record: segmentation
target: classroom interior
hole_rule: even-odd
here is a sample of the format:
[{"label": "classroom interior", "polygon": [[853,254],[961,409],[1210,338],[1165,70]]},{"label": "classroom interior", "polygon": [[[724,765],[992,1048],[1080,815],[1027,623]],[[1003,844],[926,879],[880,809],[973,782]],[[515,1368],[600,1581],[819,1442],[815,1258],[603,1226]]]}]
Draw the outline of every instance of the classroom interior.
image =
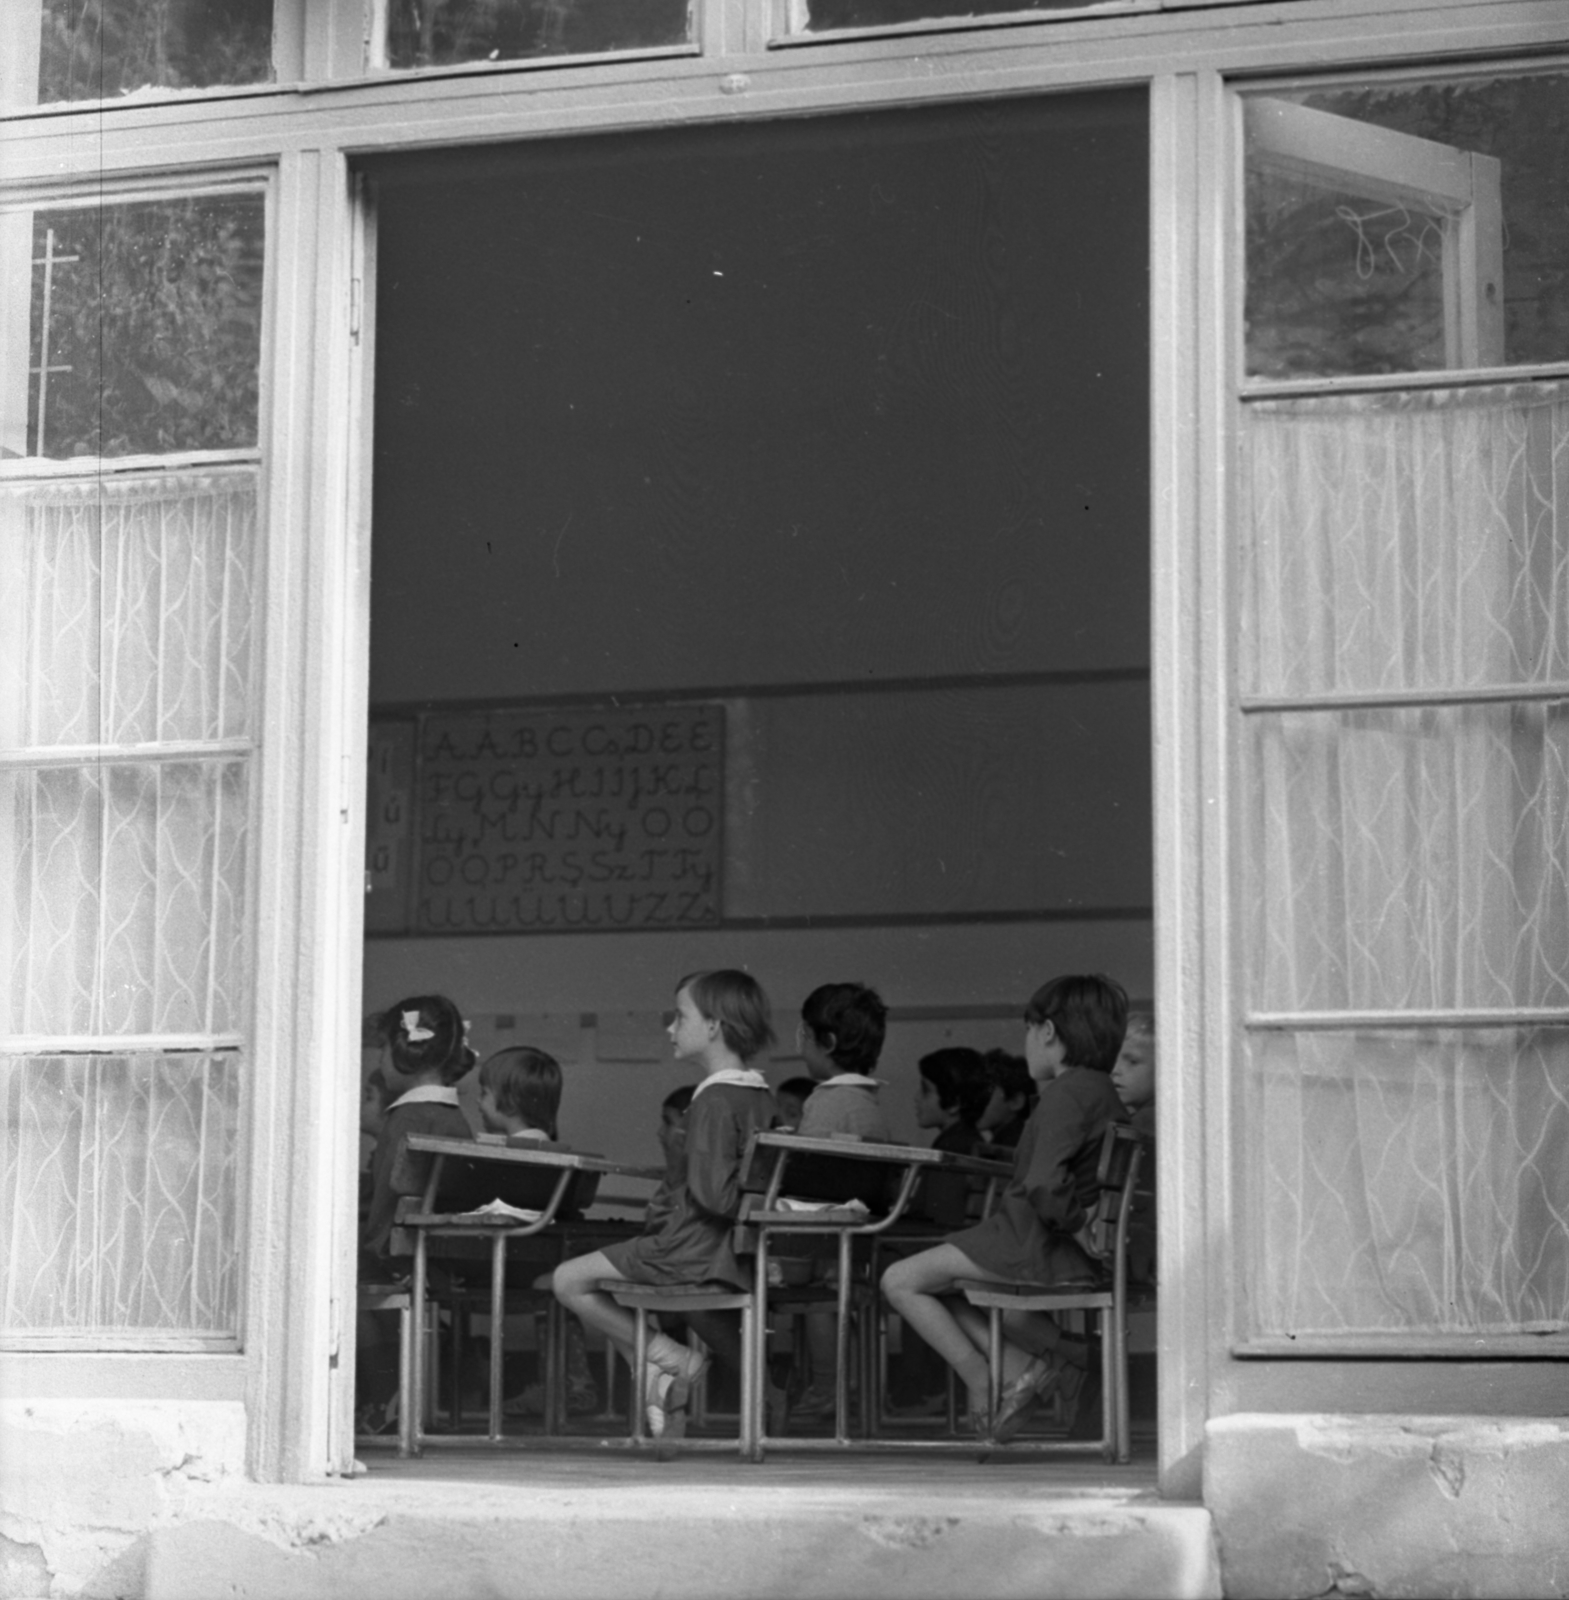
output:
[{"label": "classroom interior", "polygon": [[[470,1020],[476,1051],[533,1043],[562,1062],[561,1140],[620,1162],[657,1165],[659,1102],[690,1076],[663,1032],[678,977],[703,967],[744,966],[770,994],[778,1042],[762,1066],[772,1085],[801,1073],[794,1028],[804,996],[823,981],[868,982],[890,1006],[881,1100],[899,1139],[930,1142],[915,1120],[916,1060],[942,1044],[1020,1050],[1028,995],[1058,971],[1107,971],[1142,1005],[1153,995],[1149,651],[1147,99],[1133,90],[541,141],[382,158],[370,164],[376,222],[370,808],[363,1011],[377,1012],[407,994],[448,993]],[[482,846],[469,881],[433,781],[441,729],[556,727],[562,738],[697,715],[718,723],[720,742],[689,774],[713,779],[713,806],[686,858],[705,895],[621,903],[620,926],[547,928],[577,921],[559,839],[543,855],[557,888],[528,900],[541,926],[516,928],[518,855]],[[636,1182],[605,1186],[635,1206]]]}]

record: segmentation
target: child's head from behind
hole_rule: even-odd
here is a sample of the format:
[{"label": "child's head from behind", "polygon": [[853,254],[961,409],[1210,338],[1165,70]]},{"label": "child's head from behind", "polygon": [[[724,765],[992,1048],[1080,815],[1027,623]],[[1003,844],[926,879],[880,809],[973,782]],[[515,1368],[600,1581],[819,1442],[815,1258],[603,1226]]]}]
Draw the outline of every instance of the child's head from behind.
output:
[{"label": "child's head from behind", "polygon": [[486,1122],[494,1131],[518,1132],[526,1128],[544,1131],[553,1141],[557,1136],[557,1118],[562,1092],[562,1073],[559,1063],[547,1053],[528,1046],[512,1046],[496,1052],[486,1059],[480,1070],[480,1108]]},{"label": "child's head from behind", "polygon": [[798,1126],[804,1112],[805,1101],[815,1091],[816,1083],[811,1077],[796,1076],[783,1081],[775,1091],[775,1097],[783,1123],[790,1128]]},{"label": "child's head from behind", "polygon": [[400,1076],[450,1086],[464,1076],[474,1065],[475,1054],[467,1045],[465,1022],[454,1002],[442,995],[425,995],[402,1000],[381,1014],[381,1029],[391,1066]]},{"label": "child's head from behind", "polygon": [[1130,1014],[1122,1046],[1111,1072],[1112,1083],[1124,1105],[1132,1112],[1154,1101],[1155,1087],[1156,1038],[1153,1013],[1141,1011]]},{"label": "child's head from behind", "polygon": [[918,1062],[919,1081],[916,1107],[917,1121],[921,1127],[946,1127],[956,1122],[974,1124],[985,1107],[990,1091],[984,1059],[979,1051],[967,1047],[951,1046],[923,1055]]},{"label": "child's head from behind", "polygon": [[1027,1051],[1031,1073],[1039,1079],[1038,1062],[1043,1050],[1055,1065],[1086,1068],[1109,1073],[1121,1048],[1127,1020],[1127,995],[1120,982],[1101,974],[1061,976],[1038,988],[1026,1007]]},{"label": "child's head from behind", "polygon": [[813,1077],[826,1078],[841,1073],[874,1074],[886,1035],[887,1007],[876,992],[863,984],[845,982],[822,985],[812,991],[802,1006],[801,1044]]},{"label": "child's head from behind", "polygon": [[691,1019],[684,1015],[680,1003],[684,997],[699,1024],[708,1026],[708,1037],[711,1041],[716,1033],[730,1053],[744,1062],[751,1060],[774,1041],[768,999],[760,984],[746,972],[735,969],[718,969],[685,975],[676,986],[678,1009],[671,1031],[679,1056],[701,1055],[701,1026],[691,1033]]}]

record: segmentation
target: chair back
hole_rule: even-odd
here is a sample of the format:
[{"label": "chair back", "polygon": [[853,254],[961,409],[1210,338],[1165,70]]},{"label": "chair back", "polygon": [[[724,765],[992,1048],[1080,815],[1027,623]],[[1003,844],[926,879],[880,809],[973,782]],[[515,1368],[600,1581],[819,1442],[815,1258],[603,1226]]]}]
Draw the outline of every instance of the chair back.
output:
[{"label": "chair back", "polygon": [[1104,1132],[1096,1175],[1097,1199],[1087,1220],[1076,1236],[1077,1243],[1093,1259],[1109,1269],[1122,1259],[1146,1137],[1128,1123],[1110,1122]]}]

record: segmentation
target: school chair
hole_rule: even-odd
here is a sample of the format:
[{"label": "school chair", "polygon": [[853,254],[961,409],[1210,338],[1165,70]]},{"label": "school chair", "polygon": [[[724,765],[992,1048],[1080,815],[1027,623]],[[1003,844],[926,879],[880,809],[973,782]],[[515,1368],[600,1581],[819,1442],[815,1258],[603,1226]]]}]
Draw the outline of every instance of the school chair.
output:
[{"label": "school chair", "polygon": [[[755,1395],[753,1362],[746,1356],[753,1350],[754,1330],[763,1311],[753,1290],[706,1284],[649,1285],[622,1279],[603,1279],[595,1286],[634,1314],[635,1325],[631,1417],[631,1442],[638,1447],[649,1442],[646,1429],[648,1317],[651,1313],[688,1316],[694,1312],[739,1311],[741,1319],[741,1374],[737,1446],[741,1459],[753,1462],[762,1460],[759,1398]],[[730,1448],[727,1441],[682,1439],[683,1449]],[[674,1449],[654,1441],[660,1454]]]},{"label": "school chair", "polygon": [[1099,1450],[1108,1462],[1127,1463],[1130,1455],[1127,1335],[1127,1233],[1146,1137],[1125,1123],[1110,1123],[1104,1134],[1096,1176],[1097,1200],[1077,1240],[1096,1268],[1093,1276],[1051,1285],[962,1281],[957,1285],[970,1304],[987,1311],[989,1320],[990,1405],[993,1416],[999,1408],[1002,1386],[1002,1318],[1005,1311],[1037,1311],[1055,1314],[1076,1311],[1094,1315],[1098,1321],[1102,1354],[1102,1435],[1099,1441],[1053,1441],[1053,1447],[1068,1450]]}]

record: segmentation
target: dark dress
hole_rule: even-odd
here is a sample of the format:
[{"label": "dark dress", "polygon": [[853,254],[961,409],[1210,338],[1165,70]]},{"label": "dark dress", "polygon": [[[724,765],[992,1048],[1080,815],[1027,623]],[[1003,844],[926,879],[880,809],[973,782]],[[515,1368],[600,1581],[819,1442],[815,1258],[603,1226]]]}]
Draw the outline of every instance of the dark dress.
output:
[{"label": "dark dress", "polygon": [[1040,1099],[1016,1150],[1013,1172],[991,1216],[947,1239],[979,1267],[1005,1278],[1046,1284],[1088,1273],[1092,1265],[1072,1237],[1085,1222],[1096,1198],[1096,1174],[1105,1127],[1109,1121],[1127,1121],[1127,1115],[1106,1073],[1070,1066],[1043,1086]]},{"label": "dark dress", "polygon": [[[976,1184],[968,1175],[951,1172],[928,1172],[923,1174],[910,1209],[913,1218],[948,1228],[962,1227],[969,1212],[969,1201]],[[934,1150],[963,1155],[973,1155],[982,1139],[973,1123],[960,1119],[941,1131],[930,1146]]]},{"label": "dark dress", "polygon": [[415,1134],[471,1139],[473,1132],[458,1106],[432,1101],[417,1101],[390,1108],[380,1133],[371,1168],[370,1198],[362,1248],[370,1257],[384,1257],[400,1197],[422,1194],[435,1157],[423,1152],[410,1152],[403,1146],[408,1135]]},{"label": "dark dress", "polygon": [[745,1287],[751,1278],[733,1253],[731,1234],[741,1205],[742,1164],[751,1134],[775,1126],[779,1115],[769,1090],[722,1082],[703,1087],[694,1098],[686,1118],[686,1177],[657,1229],[607,1246],[603,1253],[617,1272],[634,1281],[652,1284],[693,1284],[714,1281]]}]

